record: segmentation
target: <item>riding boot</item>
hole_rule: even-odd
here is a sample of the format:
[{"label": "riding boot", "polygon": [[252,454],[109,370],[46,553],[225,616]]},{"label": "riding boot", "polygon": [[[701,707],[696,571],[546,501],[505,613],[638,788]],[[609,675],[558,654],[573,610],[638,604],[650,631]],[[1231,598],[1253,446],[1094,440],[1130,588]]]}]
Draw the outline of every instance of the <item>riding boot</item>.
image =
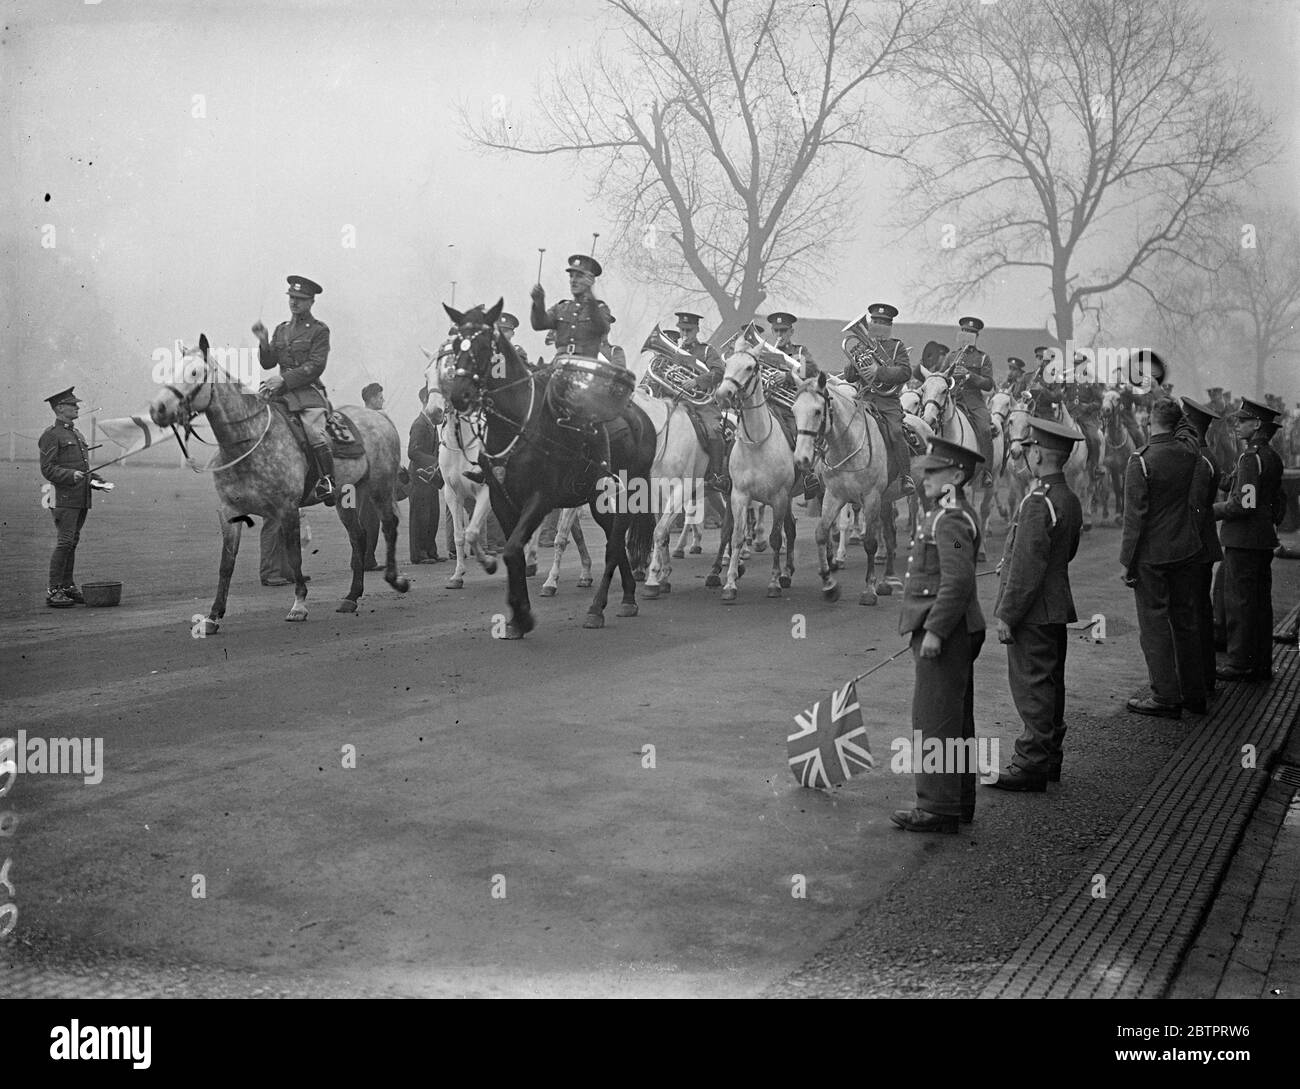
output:
[{"label": "riding boot", "polygon": [[336,500],[336,486],[334,480],[334,468],[332,452],[328,445],[320,445],[311,447],[320,475],[315,490],[315,496],[323,501],[326,506],[334,507]]},{"label": "riding boot", "polygon": [[708,439],[708,463],[705,482],[706,486],[725,493],[728,489],[728,483],[726,479],[726,456],[724,440],[718,432],[710,431]]},{"label": "riding boot", "polygon": [[[896,437],[892,447],[892,451],[898,467],[899,495],[904,498],[915,494],[916,489],[915,482],[910,473],[911,449],[901,434]],[[893,471],[891,468],[891,480]]]}]

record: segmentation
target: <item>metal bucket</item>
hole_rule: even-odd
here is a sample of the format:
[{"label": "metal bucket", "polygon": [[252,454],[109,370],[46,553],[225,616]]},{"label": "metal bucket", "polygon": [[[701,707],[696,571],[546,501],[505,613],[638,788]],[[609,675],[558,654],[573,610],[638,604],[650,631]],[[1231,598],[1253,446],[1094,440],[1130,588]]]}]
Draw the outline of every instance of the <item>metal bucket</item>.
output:
[{"label": "metal bucket", "polygon": [[556,358],[550,380],[548,393],[559,407],[570,414],[595,422],[609,421],[620,415],[629,404],[636,382],[635,374],[622,367],[587,357],[561,355]]},{"label": "metal bucket", "polygon": [[120,603],[123,584],[119,581],[94,581],[83,583],[80,588],[87,606],[115,606]]}]

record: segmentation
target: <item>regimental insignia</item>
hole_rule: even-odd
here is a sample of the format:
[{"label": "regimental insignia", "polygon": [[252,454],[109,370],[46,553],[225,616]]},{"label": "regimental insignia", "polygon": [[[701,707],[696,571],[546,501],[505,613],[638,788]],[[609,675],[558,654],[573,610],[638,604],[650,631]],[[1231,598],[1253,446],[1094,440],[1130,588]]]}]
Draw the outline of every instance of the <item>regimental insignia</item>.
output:
[{"label": "regimental insignia", "polygon": [[492,468],[493,475],[499,484],[503,484],[506,474],[506,467],[503,465],[497,465]]},{"label": "regimental insignia", "polygon": [[291,284],[292,290],[297,291],[301,291],[302,287],[301,283],[296,281]]}]

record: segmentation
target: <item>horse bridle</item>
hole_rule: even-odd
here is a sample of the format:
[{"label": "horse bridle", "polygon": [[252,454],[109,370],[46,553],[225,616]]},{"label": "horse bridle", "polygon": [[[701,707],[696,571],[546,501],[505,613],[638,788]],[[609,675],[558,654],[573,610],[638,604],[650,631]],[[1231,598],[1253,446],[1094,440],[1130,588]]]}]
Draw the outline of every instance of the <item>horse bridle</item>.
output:
[{"label": "horse bridle", "polygon": [[[472,425],[475,436],[480,442],[484,457],[491,461],[506,461],[523,438],[534,411],[536,396],[536,382],[532,373],[526,373],[523,377],[496,387],[490,392],[484,389],[483,378],[478,372],[478,363],[472,352],[475,343],[484,333],[488,334],[492,355],[486,366],[505,361],[505,356],[498,343],[498,334],[494,327],[484,324],[478,324],[468,336],[458,332],[459,343],[454,350],[454,376],[468,379],[474,390],[474,398],[468,407],[481,409],[484,422],[489,414],[515,430],[514,436],[500,452],[493,454],[488,450],[486,428],[475,421]],[[528,408],[523,420],[514,420],[496,408],[491,392],[500,392],[528,382],[530,395]],[[472,367],[464,367],[460,360],[469,354]],[[459,412],[452,403],[448,401],[449,410]]]},{"label": "horse bridle", "polygon": [[[745,354],[751,359],[752,367],[750,375],[743,384],[736,382],[735,378],[725,375],[719,385],[719,390],[723,382],[730,381],[737,391],[738,407],[737,411],[738,419],[737,440],[751,446],[767,440],[776,422],[769,408],[769,431],[760,439],[748,438],[748,428],[745,422],[745,410],[767,406],[766,391],[761,382],[758,360],[751,352],[741,351],[736,354]],[[745,399],[753,386],[757,387],[759,399],[748,404]],[[743,438],[740,432],[744,432]]]},{"label": "horse bridle", "polygon": [[[183,392],[174,384],[166,384],[162,387],[176,396],[178,400],[178,421],[183,431],[174,423],[170,426],[186,462],[196,472],[203,472],[205,467],[198,466],[189,452],[186,440],[192,438],[205,445],[211,445],[193,430],[192,421],[195,416],[206,413],[211,406],[214,394],[211,389],[213,364],[203,355],[204,378],[188,394]],[[267,417],[265,426],[251,448],[230,461],[212,468],[213,472],[222,471],[231,467],[246,458],[256,450],[269,432],[272,412],[269,400],[263,406]],[[207,401],[201,409],[194,405],[194,398],[204,387],[209,387]],[[229,423],[239,424],[256,417],[256,412]],[[249,439],[233,440],[240,442],[253,441]]]},{"label": "horse bridle", "polygon": [[[938,418],[942,421],[943,414],[944,402],[932,397],[922,402],[920,415],[924,417],[925,409],[931,405],[936,407]],[[951,395],[956,381],[949,376],[941,374],[937,376],[944,379],[945,385],[945,401],[951,401]]]}]

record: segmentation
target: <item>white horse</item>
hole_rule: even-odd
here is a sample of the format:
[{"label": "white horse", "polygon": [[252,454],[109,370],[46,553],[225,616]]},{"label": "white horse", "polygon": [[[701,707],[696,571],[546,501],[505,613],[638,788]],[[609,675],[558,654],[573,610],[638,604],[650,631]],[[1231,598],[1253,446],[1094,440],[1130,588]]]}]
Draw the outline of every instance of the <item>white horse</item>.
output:
[{"label": "white horse", "polygon": [[856,398],[853,386],[830,379],[824,371],[814,378],[800,382],[793,406],[797,435],[794,456],[796,467],[808,473],[821,447],[823,492],[822,512],[815,533],[823,597],[829,601],[838,600],[841,591],[828,566],[827,545],[831,527],[847,503],[860,504],[864,519],[863,547],[867,557],[866,584],[858,602],[863,605],[877,604],[875,577],[876,531],[881,522],[882,499],[889,483],[888,456],[878,422]]},{"label": "white horse", "polygon": [[[495,574],[498,559],[484,548],[480,540],[483,525],[490,510],[489,488],[486,482],[476,483],[464,475],[467,470],[478,470],[482,445],[479,437],[485,431],[482,411],[460,414],[451,408],[441,391],[435,371],[437,356],[420,347],[428,362],[425,375],[429,401],[443,413],[439,428],[438,464],[443,483],[440,495],[452,521],[455,558],[455,566],[448,579],[447,589],[463,589],[467,558],[473,554],[487,574]],[[537,569],[536,543],[529,541],[527,558],[529,574],[535,574]],[[473,514],[466,513],[466,501],[473,501]]]},{"label": "white horse", "polygon": [[[1084,521],[1083,529],[1091,530],[1091,512],[1089,504],[1082,502],[1093,478],[1088,468],[1086,442],[1079,441],[1074,443],[1070,454],[1063,467],[1069,488],[1081,499]],[[1030,422],[1034,417],[1030,410],[1030,398],[1026,396],[1013,404],[1009,417],[1008,436],[1011,446],[1010,456],[1021,466],[1024,450],[1021,444],[1029,434]],[[1076,431],[1080,431],[1063,404],[1058,406],[1062,415],[1058,422]]]},{"label": "white horse", "polygon": [[[974,426],[965,411],[959,411],[953,395],[954,381],[947,375],[940,372],[930,372],[922,365],[921,370],[925,377],[920,389],[921,419],[943,438],[977,452],[980,446]],[[994,487],[984,487],[981,482],[984,469],[993,472],[994,466],[981,465],[968,487],[971,493],[971,504],[978,512],[981,544],[977,560],[982,561],[986,559],[983,543],[986,538],[988,514],[992,504]],[[995,436],[994,451],[995,464],[1001,460],[999,436]]]},{"label": "white horse", "polygon": [[[724,375],[713,395],[720,405],[736,410],[738,418],[735,440],[728,463],[731,480],[731,553],[721,601],[734,604],[737,594],[736,584],[749,504],[756,500],[770,505],[773,512],[771,544],[773,566],[767,592],[769,598],[781,598],[782,589],[789,587],[793,573],[793,533],[786,527],[796,475],[793,453],[784,433],[768,403],[761,380],[757,356],[742,348],[726,360]],[[783,538],[786,551],[786,574],[782,575],[780,563]]]}]

